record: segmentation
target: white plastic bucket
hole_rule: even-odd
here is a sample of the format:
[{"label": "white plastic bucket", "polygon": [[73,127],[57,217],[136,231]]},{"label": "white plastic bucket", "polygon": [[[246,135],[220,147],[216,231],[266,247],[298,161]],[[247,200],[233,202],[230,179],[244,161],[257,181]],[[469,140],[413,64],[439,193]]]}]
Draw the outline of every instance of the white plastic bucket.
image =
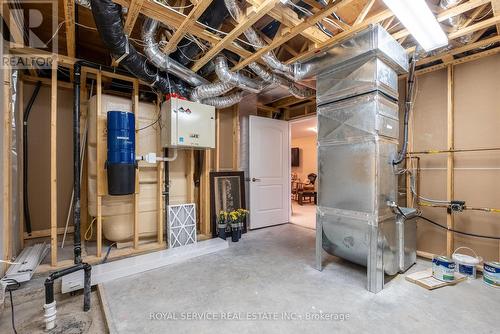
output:
[{"label": "white plastic bucket", "polygon": [[[476,279],[476,266],[482,262],[482,258],[477,255],[473,249],[466,247],[458,247],[452,255],[453,260],[455,260],[456,264],[456,271],[466,276],[471,279]],[[460,253],[457,252],[462,249],[465,250],[469,250],[474,256],[469,255]]]}]

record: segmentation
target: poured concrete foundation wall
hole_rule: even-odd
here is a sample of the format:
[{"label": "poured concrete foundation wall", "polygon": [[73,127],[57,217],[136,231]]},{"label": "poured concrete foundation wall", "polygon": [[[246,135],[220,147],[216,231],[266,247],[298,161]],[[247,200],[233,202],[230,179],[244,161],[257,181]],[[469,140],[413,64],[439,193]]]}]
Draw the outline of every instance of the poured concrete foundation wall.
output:
[{"label": "poured concrete foundation wall", "polygon": [[[500,110],[499,103],[500,81],[500,55],[494,55],[483,59],[455,66],[454,97],[455,118],[454,123],[454,140],[456,149],[467,149],[500,147]],[[447,149],[447,73],[446,69],[418,76],[417,87],[418,92],[414,112],[413,140],[414,152],[433,149]],[[465,200],[468,206],[500,208],[500,151],[485,152],[455,153],[454,198],[458,200]],[[446,199],[447,154],[442,154],[421,156],[421,195],[435,199]],[[500,236],[500,214],[470,211],[455,214],[455,229],[480,234]],[[418,227],[418,250],[437,254],[446,254],[446,232],[419,220]],[[498,260],[500,254],[499,241],[469,237],[455,234],[455,247],[466,246],[473,249],[486,260]],[[446,210],[438,208],[422,208],[424,215],[446,226]]]}]

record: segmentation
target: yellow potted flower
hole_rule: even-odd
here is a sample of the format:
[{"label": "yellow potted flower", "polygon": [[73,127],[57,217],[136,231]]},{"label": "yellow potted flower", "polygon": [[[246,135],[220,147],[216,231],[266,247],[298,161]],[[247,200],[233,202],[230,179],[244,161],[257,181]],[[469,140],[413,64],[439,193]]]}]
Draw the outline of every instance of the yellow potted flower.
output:
[{"label": "yellow potted flower", "polygon": [[231,228],[231,233],[232,241],[234,242],[238,242],[240,236],[239,231],[241,230],[240,225],[240,213],[236,210],[234,211],[229,212],[229,220]]},{"label": "yellow potted flower", "polygon": [[224,240],[226,240],[226,234],[228,226],[227,225],[228,217],[228,213],[224,211],[221,210],[219,213],[217,220],[218,232],[218,236]]}]

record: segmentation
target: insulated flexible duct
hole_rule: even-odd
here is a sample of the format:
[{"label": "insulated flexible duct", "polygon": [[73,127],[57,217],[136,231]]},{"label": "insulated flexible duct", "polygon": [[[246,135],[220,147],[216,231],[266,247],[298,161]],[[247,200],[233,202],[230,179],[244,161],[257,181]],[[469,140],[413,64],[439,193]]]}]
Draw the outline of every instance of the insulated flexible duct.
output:
[{"label": "insulated flexible duct", "polygon": [[[463,13],[458,15],[454,15],[446,20],[447,24],[452,27],[455,31],[459,29],[466,21],[466,17]],[[441,0],[438,6],[444,10],[447,10],[460,4],[463,0]],[[473,35],[472,33],[463,36],[457,39],[460,43],[465,44],[471,41]],[[452,46],[448,46],[449,49]]]},{"label": "insulated flexible duct", "polygon": [[[131,74],[163,93],[177,93],[183,96],[189,96],[190,89],[180,82],[176,82],[175,78],[170,78],[148,62],[146,58],[137,52],[134,47],[129,42],[123,31],[123,27],[121,15],[121,6],[116,4],[111,0],[91,0],[91,5],[95,23],[104,44],[108,48],[115,59],[120,59],[120,65],[124,66]],[[218,106],[229,107],[228,103],[239,103],[238,96],[233,96],[229,97],[223,97],[219,102],[216,97],[206,101],[202,99],[202,103]],[[182,70],[178,63],[174,67],[170,67],[173,74],[177,75],[179,71],[184,72],[189,70]],[[188,78],[193,82],[198,82],[200,78]],[[204,83],[209,83],[204,78]]]},{"label": "insulated flexible duct", "polygon": [[214,62],[215,66],[216,73],[219,79],[223,82],[228,83],[245,90],[254,93],[258,93],[262,91],[267,85],[263,82],[250,78],[240,73],[232,72],[229,68],[226,60],[224,56],[217,56]]},{"label": "insulated flexible duct", "polygon": [[271,72],[266,69],[262,66],[254,62],[248,65],[252,70],[252,71],[266,82],[282,86],[288,88],[289,92],[294,96],[301,99],[307,98],[315,95],[315,92],[313,90],[306,87],[296,85],[296,84],[287,78]]},{"label": "insulated flexible duct", "polygon": [[204,85],[210,82],[171,58],[160,50],[155,38],[156,32],[158,25],[158,21],[150,18],[146,18],[143,25],[142,33],[142,37],[145,44],[144,51],[148,59],[157,67],[161,70],[165,71],[174,75],[185,81],[191,85],[194,86]]},{"label": "insulated flexible duct", "polygon": [[[197,21],[209,27],[220,29],[224,20],[229,16],[223,0],[214,0],[207,8]],[[169,56],[173,59],[176,60],[183,65],[187,67],[192,63],[203,50],[195,43],[185,38],[181,40],[177,48],[178,49]],[[213,62],[210,62],[200,69],[199,73],[208,74],[213,72],[214,68]]]},{"label": "insulated flexible duct", "polygon": [[224,82],[218,82],[211,84],[203,85],[195,87],[192,91],[190,97],[194,101],[200,101],[207,98],[211,97],[215,97],[223,94],[231,90],[235,86],[231,84]]},{"label": "insulated flexible duct", "polygon": [[240,102],[241,102],[242,98],[244,97],[245,93],[240,91],[230,95],[226,96],[217,97],[213,97],[202,100],[202,103],[210,105],[220,109],[229,107]]},{"label": "insulated flexible duct", "polygon": [[[290,78],[294,78],[293,66],[283,63],[279,60],[277,58],[272,51],[262,54],[262,58],[267,65],[272,69],[277,72],[281,73]],[[229,12],[233,19],[240,23],[245,19],[245,15],[244,15],[242,10],[235,0],[224,0],[227,8]],[[244,34],[249,41],[249,42],[253,44],[254,48],[258,49],[268,46],[260,37],[254,29],[251,27],[244,31]]]},{"label": "insulated flexible duct", "polygon": [[165,74],[159,73],[158,69],[147,62],[146,58],[137,52],[133,45],[130,44],[123,31],[123,27],[121,15],[121,6],[116,4],[111,0],[91,0],[92,13],[99,33],[104,44],[108,48],[115,59],[121,59],[120,64],[136,77],[147,83],[152,87],[164,93],[171,92],[175,92],[185,96],[188,88],[181,84],[169,79]]}]

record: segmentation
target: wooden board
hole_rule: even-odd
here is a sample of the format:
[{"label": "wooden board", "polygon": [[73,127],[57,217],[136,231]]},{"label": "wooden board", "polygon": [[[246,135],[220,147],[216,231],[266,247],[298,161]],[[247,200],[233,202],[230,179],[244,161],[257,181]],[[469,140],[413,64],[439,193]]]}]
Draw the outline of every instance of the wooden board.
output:
[{"label": "wooden board", "polygon": [[441,281],[437,279],[432,276],[432,269],[428,269],[423,271],[416,272],[405,276],[405,279],[410,282],[418,285],[428,290],[432,290],[437,289],[442,287],[455,285],[463,281],[467,280],[467,277],[459,273],[455,273],[455,280],[448,282]]}]

